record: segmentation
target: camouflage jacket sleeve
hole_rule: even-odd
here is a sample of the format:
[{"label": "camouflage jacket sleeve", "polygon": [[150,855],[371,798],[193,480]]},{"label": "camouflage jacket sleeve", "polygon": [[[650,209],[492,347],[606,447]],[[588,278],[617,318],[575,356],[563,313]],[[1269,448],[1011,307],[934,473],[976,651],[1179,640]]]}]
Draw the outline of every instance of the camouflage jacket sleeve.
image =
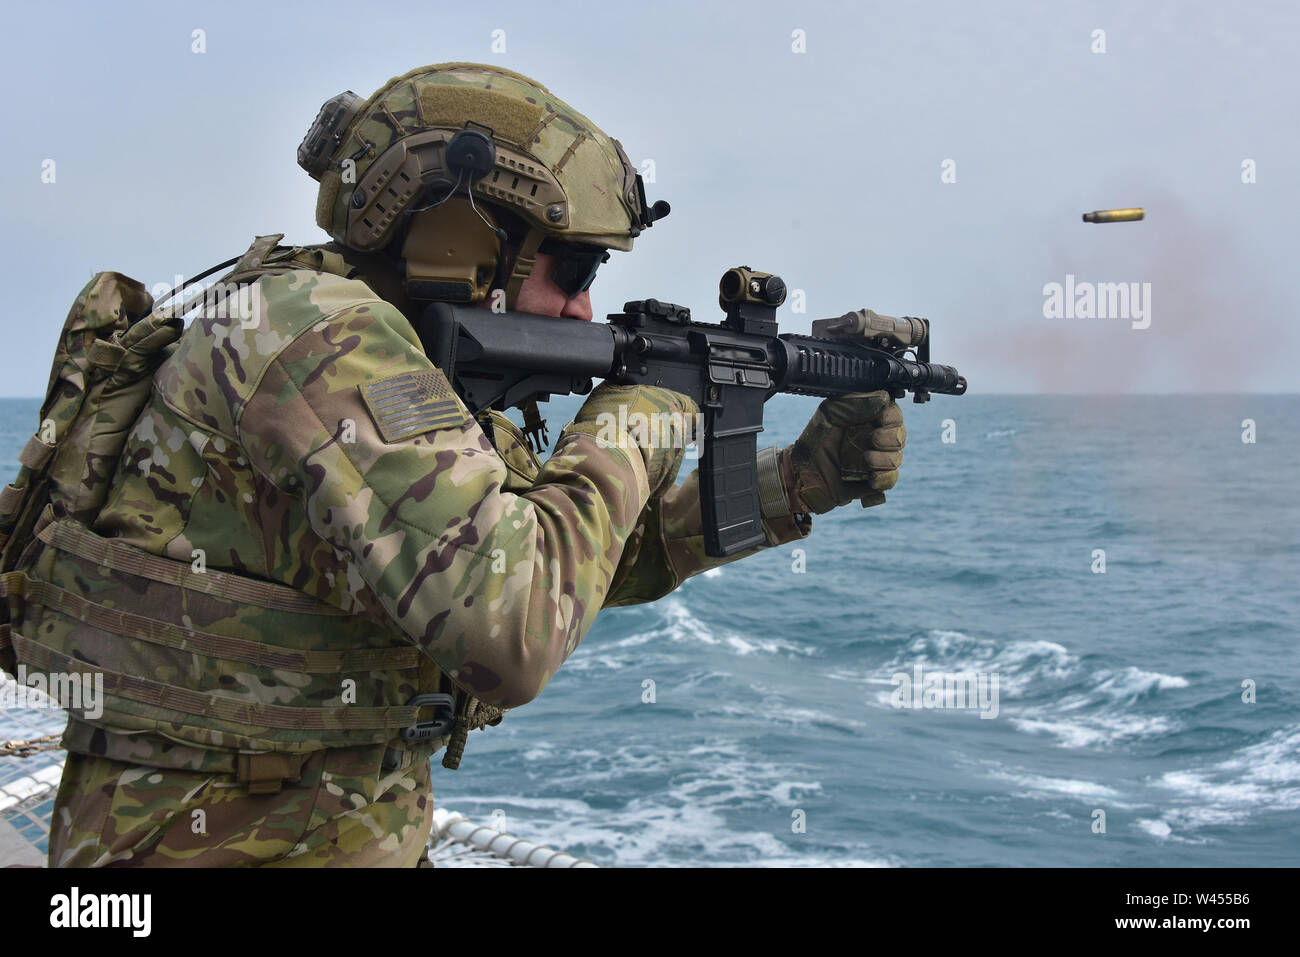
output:
[{"label": "camouflage jacket sleeve", "polygon": [[345,559],[351,590],[370,589],[390,619],[457,683],[490,704],[513,708],[534,698],[584,636],[607,597],[609,585],[649,496],[644,461],[615,447],[600,447],[590,434],[565,434],[529,489],[518,495],[504,490],[508,468],[437,369],[426,359],[408,322],[392,305],[373,299],[319,312],[317,320],[277,347],[239,417],[238,438],[255,468],[277,489],[302,501],[312,529]]},{"label": "camouflage jacket sleeve", "polygon": [[648,504],[627,544],[606,603],[609,607],[652,601],[675,589],[687,578],[707,570],[756,553],[766,548],[802,539],[810,533],[811,521],[808,517],[797,518],[793,516],[763,521],[768,543],[726,558],[714,558],[705,554],[702,530],[698,471],[694,471],[685,480]]}]

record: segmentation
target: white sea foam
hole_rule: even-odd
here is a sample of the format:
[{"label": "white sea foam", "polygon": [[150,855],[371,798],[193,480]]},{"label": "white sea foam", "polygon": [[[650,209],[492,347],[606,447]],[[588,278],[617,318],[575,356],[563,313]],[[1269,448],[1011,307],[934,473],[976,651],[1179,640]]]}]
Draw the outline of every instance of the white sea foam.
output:
[{"label": "white sea foam", "polygon": [[974,637],[958,631],[935,630],[912,640],[903,652],[879,670],[885,676],[900,671],[909,672],[914,665],[920,664],[928,670],[940,670],[950,673],[998,673],[1000,677],[1000,694],[1009,697],[1019,696],[1036,684],[1063,679],[1071,674],[1078,666],[1078,659],[1059,644],[1045,640],[1000,642],[992,639]]},{"label": "white sea foam", "polygon": [[657,632],[651,631],[649,632],[638,632],[615,641],[607,643],[604,647],[611,649],[620,649],[640,646],[654,641],[660,636]]},{"label": "white sea foam", "polygon": [[673,687],[677,692],[696,688],[709,683],[730,680],[733,676],[729,672],[706,670],[689,674],[682,678],[673,679]]},{"label": "white sea foam", "polygon": [[635,664],[638,660],[645,661],[632,655],[617,655],[603,654],[588,650],[584,651],[580,649],[579,653],[572,655],[565,663],[565,671],[570,674],[604,670],[609,671],[618,671]]},{"label": "white sea foam", "polygon": [[958,631],[938,629],[912,639],[903,651],[877,670],[876,676],[863,679],[865,683],[881,685],[882,689],[871,696],[879,706],[894,708],[897,695],[897,684],[892,677],[899,673],[911,675],[916,665],[931,673],[962,674],[997,673],[999,677],[999,695],[1015,696],[1026,680],[1030,669],[1025,665],[1030,659],[1045,655],[1051,658],[1067,655],[1064,648],[1051,642],[1014,642],[1004,645],[990,639],[977,638]]},{"label": "white sea foam", "polygon": [[1165,773],[1155,782],[1156,786],[1174,792],[1174,800],[1180,803],[1161,816],[1161,821],[1175,833],[1194,832],[1201,828],[1242,824],[1259,813],[1300,810],[1300,725],[1275,731],[1267,739],[1241,749],[1220,763],[1204,768],[1188,769]]},{"label": "white sea foam", "polygon": [[1136,826],[1153,836],[1160,839],[1168,839],[1172,832],[1170,826],[1165,822],[1161,820],[1145,819],[1139,819],[1134,822]]},{"label": "white sea foam", "polygon": [[470,797],[466,796],[458,797],[453,802],[458,810],[464,805],[472,804],[480,808],[488,809],[485,814],[497,809],[504,810],[508,819],[512,808],[521,808],[536,811],[547,811],[562,815],[581,817],[592,813],[592,809],[586,801],[554,797],[543,797],[533,798],[516,795],[481,795]]},{"label": "white sea foam", "polygon": [[1180,676],[1167,675],[1159,672],[1147,672],[1131,666],[1117,672],[1099,671],[1095,677],[1095,690],[1098,694],[1117,700],[1131,700],[1153,691],[1162,691],[1188,687],[1188,681]]},{"label": "white sea foam", "polygon": [[1043,793],[1062,794],[1072,797],[1092,799],[1104,798],[1114,802],[1121,794],[1113,788],[1094,782],[1076,779],[1050,777],[1017,771],[994,770],[989,773],[991,777],[1008,781],[1028,789],[1031,793],[1039,795]]},{"label": "white sea foam", "polygon": [[[480,820],[499,808],[505,812],[507,826],[513,835],[621,866],[719,865],[796,866],[891,866],[891,862],[869,847],[854,844],[829,852],[801,853],[798,836],[790,837],[791,812],[808,800],[820,800],[822,785],[802,771],[749,757],[739,743],[725,740],[696,745],[677,755],[644,745],[626,746],[592,759],[590,763],[565,762],[575,770],[547,779],[552,786],[577,793],[610,779],[617,781],[632,775],[662,776],[664,785],[637,791],[620,806],[592,808],[585,802],[557,797],[524,799],[502,795],[444,795],[445,804]],[[748,810],[747,820],[771,818],[771,829],[737,826],[736,815]]]},{"label": "white sea foam", "polygon": [[[1157,714],[1138,714],[1127,708],[1140,698],[1189,686],[1186,678],[1127,666],[1117,670],[1101,669],[1088,673],[1082,661],[1060,644],[1045,640],[999,641],[967,635],[959,631],[936,630],[913,639],[902,653],[881,668],[869,683],[893,684],[884,676],[910,670],[913,665],[953,673],[998,673],[1000,680],[1001,711],[1015,729],[1026,733],[1053,737],[1064,748],[1105,748],[1121,742],[1161,736],[1177,730],[1180,725],[1173,717]],[[1042,698],[1056,686],[1069,682],[1075,690],[1047,703],[1033,704],[1017,703],[1015,699]],[[881,707],[893,707],[892,686],[871,696]],[[853,674],[842,672],[833,677],[855,681]]]},{"label": "white sea foam", "polygon": [[867,722],[856,720],[839,713],[832,713],[799,705],[790,704],[781,690],[769,688],[758,683],[749,683],[754,695],[743,699],[740,703],[732,702],[710,703],[708,707],[697,710],[696,715],[722,714],[731,717],[751,719],[765,725],[818,725],[853,732],[861,731],[871,726]]},{"label": "white sea foam", "polygon": [[[666,644],[697,644],[726,650],[740,656],[763,655],[796,655],[802,657],[815,657],[822,653],[817,646],[765,635],[743,635],[733,632],[717,634],[691,611],[686,602],[679,598],[671,597],[660,600],[655,606],[661,617],[659,626],[601,646],[592,657],[601,666],[616,669],[631,663],[644,663],[646,659],[643,650],[631,655],[618,654],[624,650],[650,644],[660,646]],[[576,656],[569,664],[574,664],[581,656]]]},{"label": "white sea foam", "polygon": [[837,668],[823,673],[823,677],[833,680],[846,681],[867,684],[890,684],[887,678],[865,675],[859,672],[843,668]]},{"label": "white sea foam", "polygon": [[549,743],[544,741],[532,745],[525,750],[522,756],[524,760],[532,762],[549,759],[554,756],[554,747]]},{"label": "white sea foam", "polygon": [[1120,741],[1159,736],[1176,730],[1178,723],[1165,716],[1147,716],[1132,714],[1095,714],[1073,718],[1057,717],[1036,717],[1032,714],[1043,714],[1042,709],[1009,718],[1013,727],[1031,734],[1044,734],[1056,737],[1063,748],[1103,747]]},{"label": "white sea foam", "polygon": [[1188,681],[1180,676],[1146,671],[1130,666],[1117,671],[1101,670],[1087,676],[1087,689],[1066,696],[1046,706],[1023,708],[1010,717],[1013,726],[1025,732],[1055,736],[1062,747],[1071,748],[1105,747],[1122,741],[1156,737],[1171,733],[1182,726],[1173,717],[1157,714],[1139,714],[1124,709],[1143,696],[1158,692],[1188,687]]}]

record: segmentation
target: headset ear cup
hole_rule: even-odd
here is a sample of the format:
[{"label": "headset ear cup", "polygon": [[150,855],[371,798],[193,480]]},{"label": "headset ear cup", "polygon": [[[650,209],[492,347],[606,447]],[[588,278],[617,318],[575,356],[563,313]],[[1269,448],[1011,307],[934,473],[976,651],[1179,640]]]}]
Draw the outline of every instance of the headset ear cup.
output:
[{"label": "headset ear cup", "polygon": [[481,213],[473,208],[465,198],[455,197],[440,205],[418,213],[411,218],[401,249],[405,272],[405,290],[410,299],[473,303],[481,301],[489,295],[494,271],[504,253],[500,237],[502,231],[491,222],[485,223]]},{"label": "headset ear cup", "polygon": [[496,156],[495,146],[490,136],[478,130],[466,128],[457,132],[448,143],[445,152],[445,166],[470,182],[480,179],[494,168]]}]

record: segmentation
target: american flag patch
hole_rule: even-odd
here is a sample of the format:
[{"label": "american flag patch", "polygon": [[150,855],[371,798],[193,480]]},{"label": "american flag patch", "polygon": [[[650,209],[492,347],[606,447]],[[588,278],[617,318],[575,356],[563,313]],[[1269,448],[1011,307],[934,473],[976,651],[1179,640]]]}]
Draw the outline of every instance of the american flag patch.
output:
[{"label": "american flag patch", "polygon": [[437,429],[461,426],[466,420],[466,416],[444,374],[435,368],[431,371],[403,373],[360,387],[364,401],[384,441],[391,444]]}]

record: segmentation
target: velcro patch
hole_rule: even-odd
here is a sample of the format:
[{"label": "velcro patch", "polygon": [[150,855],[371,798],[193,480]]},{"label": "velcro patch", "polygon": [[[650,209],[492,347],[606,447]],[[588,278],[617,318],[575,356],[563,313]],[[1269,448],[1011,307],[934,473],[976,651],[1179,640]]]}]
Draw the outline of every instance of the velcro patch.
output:
[{"label": "velcro patch", "polygon": [[468,418],[457,401],[453,389],[441,370],[435,368],[430,371],[402,373],[361,387],[362,397],[384,441],[391,444],[437,429],[461,426]]}]

